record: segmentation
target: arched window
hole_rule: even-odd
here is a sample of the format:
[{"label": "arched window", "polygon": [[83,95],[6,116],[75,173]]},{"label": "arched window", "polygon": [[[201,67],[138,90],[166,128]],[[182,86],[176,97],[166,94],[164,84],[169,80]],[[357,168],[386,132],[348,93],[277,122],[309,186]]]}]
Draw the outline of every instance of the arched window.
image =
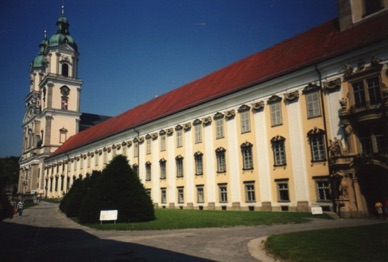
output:
[{"label": "arched window", "polygon": [[63,64],[62,67],[62,76],[68,77],[69,75],[69,66],[67,64]]}]

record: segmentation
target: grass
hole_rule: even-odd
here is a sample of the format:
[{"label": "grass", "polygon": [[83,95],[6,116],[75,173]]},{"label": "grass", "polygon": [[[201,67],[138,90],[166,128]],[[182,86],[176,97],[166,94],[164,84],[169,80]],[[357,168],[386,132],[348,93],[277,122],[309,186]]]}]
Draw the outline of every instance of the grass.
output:
[{"label": "grass", "polygon": [[266,250],[278,257],[287,261],[299,262],[310,261],[308,262],[331,261],[388,261],[388,255],[387,251],[388,245],[388,224],[380,224],[348,228],[317,230],[305,232],[290,233],[270,236],[267,240],[265,246]]},{"label": "grass", "polygon": [[197,228],[222,227],[246,226],[263,225],[283,224],[290,223],[304,223],[308,222],[313,218],[324,218],[329,219],[329,217],[325,215],[314,216],[309,213],[283,212],[262,212],[234,211],[186,210],[174,209],[155,209],[155,213],[156,219],[153,221],[137,223],[119,223],[115,224],[111,222],[103,222],[103,224],[86,224],[90,227],[101,230],[157,230],[174,229]]}]

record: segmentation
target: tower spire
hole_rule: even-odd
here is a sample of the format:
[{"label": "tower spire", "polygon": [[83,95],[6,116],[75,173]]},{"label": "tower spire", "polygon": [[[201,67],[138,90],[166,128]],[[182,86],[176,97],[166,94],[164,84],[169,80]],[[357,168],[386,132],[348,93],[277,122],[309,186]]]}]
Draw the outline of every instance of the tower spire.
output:
[{"label": "tower spire", "polygon": [[61,13],[63,17],[65,13],[65,6],[63,2],[62,4],[61,9]]}]

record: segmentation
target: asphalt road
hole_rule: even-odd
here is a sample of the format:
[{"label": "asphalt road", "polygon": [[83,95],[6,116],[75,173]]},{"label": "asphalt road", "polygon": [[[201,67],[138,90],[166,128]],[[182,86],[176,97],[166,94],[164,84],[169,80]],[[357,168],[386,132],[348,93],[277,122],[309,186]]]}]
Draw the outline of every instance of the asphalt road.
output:
[{"label": "asphalt road", "polygon": [[42,202],[40,204],[24,211],[23,217],[17,217],[3,221],[0,225],[0,261],[4,262],[11,261],[117,261],[231,261],[235,262],[264,261],[270,260],[261,249],[259,244],[262,238],[273,234],[327,228],[335,228],[379,223],[383,222],[375,219],[329,220],[315,220],[311,223],[303,224],[244,227],[151,231],[100,231],[88,228],[75,223],[59,211],[57,204]]}]

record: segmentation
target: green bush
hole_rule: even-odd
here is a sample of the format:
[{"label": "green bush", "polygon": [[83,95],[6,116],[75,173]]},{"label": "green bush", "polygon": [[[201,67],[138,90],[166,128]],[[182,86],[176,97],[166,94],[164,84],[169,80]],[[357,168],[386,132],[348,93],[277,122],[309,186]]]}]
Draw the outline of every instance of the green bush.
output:
[{"label": "green bush", "polygon": [[81,223],[95,223],[99,221],[99,215],[101,210],[118,210],[118,215],[117,222],[138,222],[154,220],[155,219],[153,206],[151,201],[139,179],[128,163],[126,156],[119,155],[112,159],[112,160],[102,172],[101,178],[96,181],[83,202],[78,218]]}]

